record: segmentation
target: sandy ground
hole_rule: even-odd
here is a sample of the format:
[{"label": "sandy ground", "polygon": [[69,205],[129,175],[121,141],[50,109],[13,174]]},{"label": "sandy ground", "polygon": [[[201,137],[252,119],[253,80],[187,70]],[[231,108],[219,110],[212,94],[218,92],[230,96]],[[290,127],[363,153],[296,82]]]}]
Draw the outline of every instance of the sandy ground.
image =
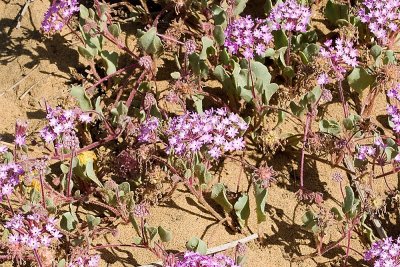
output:
[{"label": "sandy ground", "polygon": [[[2,117],[0,124],[0,134],[3,142],[12,142],[15,119],[28,119],[30,133],[34,133],[42,126],[44,117],[43,106],[44,100],[53,105],[62,104],[68,94],[68,83],[71,77],[71,72],[79,63],[79,56],[76,50],[65,42],[65,33],[46,39],[39,31],[42,16],[49,5],[49,1],[37,0],[32,4],[23,19],[21,28],[15,29],[15,20],[25,1],[21,0],[0,2],[0,95],[0,113]],[[306,260],[302,262],[292,263],[287,259],[291,256],[299,256],[314,252],[315,243],[312,235],[301,227],[301,218],[307,207],[298,204],[295,194],[298,188],[294,184],[292,169],[297,169],[297,164],[288,154],[280,153],[270,164],[280,173],[279,182],[270,188],[267,208],[269,215],[267,221],[258,227],[253,213],[245,233],[232,235],[222,226],[216,223],[208,213],[194,201],[193,197],[182,188],[173,195],[171,201],[151,209],[150,224],[160,225],[172,231],[174,239],[166,246],[170,251],[184,250],[185,242],[194,235],[207,241],[209,247],[217,246],[243,237],[252,233],[261,233],[261,241],[248,243],[247,258],[248,267],[280,266],[300,266],[304,267],[323,266],[336,266],[335,259],[344,254],[344,249],[338,248],[325,256]],[[310,188],[323,192],[325,201],[329,207],[337,205],[337,201],[341,199],[339,188],[331,179],[333,171],[329,165],[308,160],[306,168],[306,183]],[[102,251],[102,266],[137,266],[155,261],[155,257],[144,251],[131,249],[113,249]],[[226,161],[221,179],[234,191],[237,177],[242,168],[235,162]],[[129,226],[120,226],[116,237],[108,236],[94,242],[101,243],[106,240],[111,243],[130,243],[134,236],[134,230]],[[351,240],[353,249],[362,252],[365,248],[355,234]],[[358,254],[351,252],[350,266],[364,266],[361,262]],[[383,111],[385,106],[383,97],[375,110]],[[327,113],[334,116],[341,107],[334,107]],[[10,88],[28,74],[30,74],[17,87]],[[241,186],[247,188],[247,180],[243,178]],[[333,241],[338,234],[332,233]],[[35,70],[30,72],[36,66]]]}]

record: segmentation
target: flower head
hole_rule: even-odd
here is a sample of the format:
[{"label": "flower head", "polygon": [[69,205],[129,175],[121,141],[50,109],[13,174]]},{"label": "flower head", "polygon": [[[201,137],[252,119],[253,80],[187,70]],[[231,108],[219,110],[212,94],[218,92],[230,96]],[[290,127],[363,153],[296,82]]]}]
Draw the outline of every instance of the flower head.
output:
[{"label": "flower head", "polygon": [[36,250],[43,247],[49,247],[53,243],[58,241],[62,236],[58,229],[57,231],[55,223],[57,222],[53,218],[37,213],[27,215],[19,214],[14,215],[8,222],[6,222],[5,226],[11,233],[8,239],[8,243],[12,245],[18,245],[23,247],[27,250]]},{"label": "flower head", "polygon": [[373,266],[380,267],[384,267],[388,266],[393,267],[399,266],[400,254],[400,238],[393,240],[392,236],[381,240],[380,240],[372,244],[371,248],[365,252],[364,257],[365,261],[373,262]]},{"label": "flower head", "polygon": [[345,73],[347,67],[356,67],[358,64],[357,55],[358,57],[358,51],[353,46],[353,42],[339,38],[335,40],[335,45],[333,45],[333,41],[329,40],[324,43],[325,48],[321,48],[320,52],[323,57],[330,59],[333,67],[340,73]]},{"label": "flower head", "polygon": [[64,25],[68,22],[74,13],[79,11],[79,2],[76,0],[57,0],[52,2],[53,3],[44,15],[44,19],[43,19],[41,27],[45,33],[53,33],[62,29]]},{"label": "flower head", "polygon": [[181,116],[172,119],[169,124],[166,132],[169,145],[168,152],[180,156],[190,157],[196,153],[204,150],[211,158],[217,159],[224,153],[244,149],[245,145],[245,141],[241,135],[247,128],[247,124],[237,115],[233,113],[227,113],[226,109],[210,109],[201,114],[189,112]]},{"label": "flower head", "polygon": [[309,7],[301,5],[295,0],[287,0],[276,5],[271,11],[269,17],[270,22],[271,20],[273,30],[282,30],[290,32],[306,32],[311,16],[311,11]]},{"label": "flower head", "polygon": [[234,260],[226,256],[221,254],[211,255],[202,255],[198,253],[194,252],[187,251],[184,255],[184,258],[176,263],[175,263],[174,267],[186,267],[190,266],[209,267],[238,267],[240,266],[236,265]]},{"label": "flower head", "polygon": [[399,29],[400,7],[400,1],[396,0],[364,0],[361,8],[358,12],[361,21],[367,24],[369,29],[382,44],[386,45],[391,38],[395,37]]},{"label": "flower head", "polygon": [[235,20],[229,24],[225,31],[225,46],[231,54],[239,55],[243,55],[246,59],[250,59],[254,58],[255,54],[259,55],[263,55],[273,39],[273,37],[271,33],[271,29],[266,20],[262,20],[258,19],[254,20],[250,16],[246,16]]}]

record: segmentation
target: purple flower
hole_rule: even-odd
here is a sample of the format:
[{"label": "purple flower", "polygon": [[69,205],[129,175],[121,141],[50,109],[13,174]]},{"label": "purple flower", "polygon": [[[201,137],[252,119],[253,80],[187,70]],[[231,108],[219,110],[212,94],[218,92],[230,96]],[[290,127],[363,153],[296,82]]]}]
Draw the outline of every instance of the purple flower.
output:
[{"label": "purple flower", "polygon": [[2,201],[4,197],[9,197],[14,191],[15,186],[19,184],[21,179],[20,178],[24,173],[24,171],[21,166],[15,163],[8,163],[10,164],[6,164],[0,165],[0,189],[1,187],[0,196],[0,201]]},{"label": "purple flower", "polygon": [[371,248],[365,252],[364,257],[366,261],[372,262],[374,267],[396,267],[400,266],[400,238],[393,240],[392,236],[381,240],[380,240],[372,244]]},{"label": "purple flower", "polygon": [[317,84],[320,85],[325,85],[329,83],[329,77],[326,73],[322,73],[318,78],[317,80]]},{"label": "purple flower", "polygon": [[152,117],[147,119],[140,125],[139,132],[138,141],[143,143],[147,142],[149,143],[153,143],[157,141],[158,137],[157,130],[159,126],[159,121],[157,117]]},{"label": "purple flower", "polygon": [[169,123],[166,133],[168,141],[168,152],[175,155],[190,158],[196,153],[204,151],[212,158],[217,159],[225,152],[229,152],[244,149],[245,145],[245,141],[241,136],[247,128],[247,124],[237,114],[227,113],[226,109],[210,109],[201,114],[189,112],[181,116],[173,118]]},{"label": "purple flower", "polygon": [[321,48],[320,52],[322,56],[330,59],[332,64],[336,71],[342,74],[346,72],[346,67],[356,67],[358,64],[357,58],[358,54],[358,50],[353,47],[353,42],[345,40],[339,38],[335,40],[335,45],[333,46],[332,40],[327,40],[324,44],[326,48]]},{"label": "purple flower", "polygon": [[243,55],[246,59],[250,59],[254,58],[255,54],[262,56],[273,39],[273,37],[271,33],[271,29],[268,25],[266,20],[257,19],[253,20],[250,16],[246,16],[235,20],[229,24],[225,31],[225,46],[229,53],[237,55]]},{"label": "purple flower", "polygon": [[390,39],[395,37],[399,28],[400,9],[400,1],[396,0],[364,0],[362,4],[362,8],[359,10],[358,14],[362,22],[367,24],[370,31],[376,36],[380,43],[386,45],[390,40]]},{"label": "purple flower", "polygon": [[80,122],[84,123],[88,123],[92,121],[92,117],[88,114],[83,112],[78,108],[69,110],[65,110],[59,107],[53,108],[49,108],[48,112],[46,117],[48,121],[48,125],[43,128],[40,132],[41,137],[46,143],[50,143],[54,142],[55,146],[59,149],[63,148],[70,149],[79,148],[79,141],[76,135],[75,126]]},{"label": "purple flower", "polygon": [[309,7],[301,5],[295,0],[288,0],[278,4],[272,9],[268,18],[271,21],[273,30],[279,30],[281,29],[285,31],[294,32],[306,32],[308,24],[309,24],[311,16],[311,11]]},{"label": "purple flower", "polygon": [[[18,244],[25,247],[26,249],[35,250],[42,247],[48,247],[54,242],[58,241],[62,236],[57,229],[55,231],[55,221],[49,221],[47,216],[37,213],[35,214],[26,215],[18,214],[14,215],[5,225],[5,228],[8,228],[11,233],[8,238],[8,242],[11,244]],[[58,236],[54,236],[52,232],[47,229],[58,232]]]},{"label": "purple flower", "polygon": [[96,254],[94,255],[90,255],[86,253],[85,254],[77,256],[71,260],[71,262],[66,266],[69,267],[83,267],[81,266],[90,267],[95,267],[99,266],[100,259],[100,255]]},{"label": "purple flower", "polygon": [[191,266],[196,267],[238,267],[240,266],[236,265],[234,260],[226,256],[221,254],[213,255],[202,255],[198,253],[194,252],[187,251],[184,255],[184,258],[176,263],[175,264],[174,266],[166,266],[169,267],[187,267]]},{"label": "purple flower", "polygon": [[399,92],[400,88],[400,84],[398,84],[393,88],[389,90],[388,89],[387,95],[390,99],[392,103],[388,105],[386,109],[392,123],[392,128],[396,133],[400,133],[400,114],[398,106],[400,100],[400,96]]},{"label": "purple flower", "polygon": [[68,22],[74,13],[79,11],[79,2],[76,0],[57,0],[52,2],[53,3],[44,15],[44,19],[43,19],[41,28],[42,28],[44,32],[49,33],[53,33],[62,29],[64,25]]}]

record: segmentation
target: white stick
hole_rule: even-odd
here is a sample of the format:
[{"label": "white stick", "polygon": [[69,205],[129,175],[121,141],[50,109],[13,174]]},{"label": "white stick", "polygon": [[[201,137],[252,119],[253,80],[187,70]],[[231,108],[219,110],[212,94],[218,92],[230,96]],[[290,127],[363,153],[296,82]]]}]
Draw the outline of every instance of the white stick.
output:
[{"label": "white stick", "polygon": [[[245,243],[249,242],[258,238],[258,234],[253,234],[247,237],[234,241],[215,247],[208,249],[206,255],[213,254],[223,251],[224,251],[228,249],[236,247],[238,243]],[[162,262],[155,262],[157,263],[152,263],[148,265],[142,265],[139,267],[157,267],[162,266]]]}]

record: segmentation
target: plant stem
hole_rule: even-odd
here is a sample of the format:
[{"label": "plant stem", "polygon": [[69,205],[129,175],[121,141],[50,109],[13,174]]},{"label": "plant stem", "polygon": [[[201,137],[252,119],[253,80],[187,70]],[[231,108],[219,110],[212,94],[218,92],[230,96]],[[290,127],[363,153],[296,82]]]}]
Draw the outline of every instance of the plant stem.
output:
[{"label": "plant stem", "polygon": [[12,213],[12,215],[15,215],[15,213],[12,207],[9,197],[6,195],[6,200],[7,198],[8,205]]},{"label": "plant stem", "polygon": [[112,73],[104,77],[99,80],[94,84],[90,87],[84,90],[87,91],[91,90],[93,89],[105,81],[106,81],[114,76],[115,76],[131,68],[138,67],[137,63],[133,63]]},{"label": "plant stem", "polygon": [[342,104],[344,112],[345,117],[346,119],[349,115],[349,110],[347,102],[345,101],[343,89],[342,84],[342,80],[339,80],[339,91],[340,97]]},{"label": "plant stem", "polygon": [[73,167],[72,169],[73,161],[73,160],[75,156],[75,151],[73,150],[71,154],[72,155],[70,161],[69,169],[67,179],[67,184],[66,188],[67,192],[66,193],[67,197],[70,197],[71,191],[71,183],[72,175]]},{"label": "plant stem", "polygon": [[39,176],[41,189],[42,203],[43,207],[46,209],[45,193],[44,184],[43,178],[44,180],[43,174],[43,170],[39,170],[40,174]]},{"label": "plant stem", "polygon": [[34,251],[34,255],[39,266],[40,267],[42,267],[43,266],[39,256],[36,249],[32,250]]}]

